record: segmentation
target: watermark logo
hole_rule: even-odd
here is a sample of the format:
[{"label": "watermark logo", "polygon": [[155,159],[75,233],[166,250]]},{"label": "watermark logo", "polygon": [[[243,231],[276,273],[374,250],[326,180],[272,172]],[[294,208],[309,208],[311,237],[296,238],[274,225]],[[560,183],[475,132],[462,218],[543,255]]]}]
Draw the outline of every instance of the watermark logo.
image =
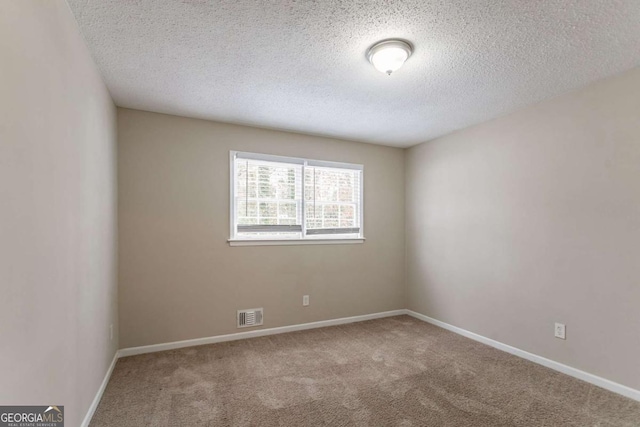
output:
[{"label": "watermark logo", "polygon": [[0,427],[64,427],[64,406],[60,405],[52,405],[48,406],[0,406]]}]

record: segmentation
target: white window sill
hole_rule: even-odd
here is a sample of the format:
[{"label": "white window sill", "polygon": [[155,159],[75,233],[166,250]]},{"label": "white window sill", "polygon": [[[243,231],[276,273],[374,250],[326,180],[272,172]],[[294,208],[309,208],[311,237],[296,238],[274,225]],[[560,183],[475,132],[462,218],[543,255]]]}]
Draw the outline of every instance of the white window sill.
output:
[{"label": "white window sill", "polygon": [[363,244],[366,238],[359,238],[337,239],[281,239],[273,240],[263,239],[265,240],[257,239],[252,240],[246,239],[229,239],[228,241],[230,246],[267,246],[290,245],[314,245],[359,244]]}]

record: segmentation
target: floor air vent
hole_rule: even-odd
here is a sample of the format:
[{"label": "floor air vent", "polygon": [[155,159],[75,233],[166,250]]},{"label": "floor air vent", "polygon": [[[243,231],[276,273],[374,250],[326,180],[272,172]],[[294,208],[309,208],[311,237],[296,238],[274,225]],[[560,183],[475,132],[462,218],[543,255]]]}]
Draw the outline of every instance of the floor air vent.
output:
[{"label": "floor air vent", "polygon": [[258,309],[237,310],[237,327],[239,328],[263,325],[263,308],[256,308]]}]

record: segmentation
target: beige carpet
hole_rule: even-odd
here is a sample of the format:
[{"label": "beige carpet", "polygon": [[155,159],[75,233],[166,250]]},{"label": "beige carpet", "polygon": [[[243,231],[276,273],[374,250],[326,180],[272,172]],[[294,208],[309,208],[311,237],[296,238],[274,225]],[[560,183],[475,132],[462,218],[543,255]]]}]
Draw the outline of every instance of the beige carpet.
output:
[{"label": "beige carpet", "polygon": [[92,427],[163,426],[422,426],[640,426],[640,403],[628,399],[409,317],[400,316],[353,324],[143,355],[120,359],[92,422]]}]

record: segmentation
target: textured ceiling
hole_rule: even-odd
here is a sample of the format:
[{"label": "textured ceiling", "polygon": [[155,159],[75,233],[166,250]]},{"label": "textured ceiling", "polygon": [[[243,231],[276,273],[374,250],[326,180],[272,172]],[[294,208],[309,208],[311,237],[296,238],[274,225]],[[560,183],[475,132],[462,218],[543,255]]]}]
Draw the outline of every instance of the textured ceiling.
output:
[{"label": "textured ceiling", "polygon": [[[640,65],[640,0],[494,0],[330,1],[182,0],[68,0],[117,106],[236,123],[405,147],[487,120],[532,103]],[[405,38],[414,44],[415,52],[402,69],[390,77],[378,72],[365,59],[365,50],[376,41],[391,37]]]}]

